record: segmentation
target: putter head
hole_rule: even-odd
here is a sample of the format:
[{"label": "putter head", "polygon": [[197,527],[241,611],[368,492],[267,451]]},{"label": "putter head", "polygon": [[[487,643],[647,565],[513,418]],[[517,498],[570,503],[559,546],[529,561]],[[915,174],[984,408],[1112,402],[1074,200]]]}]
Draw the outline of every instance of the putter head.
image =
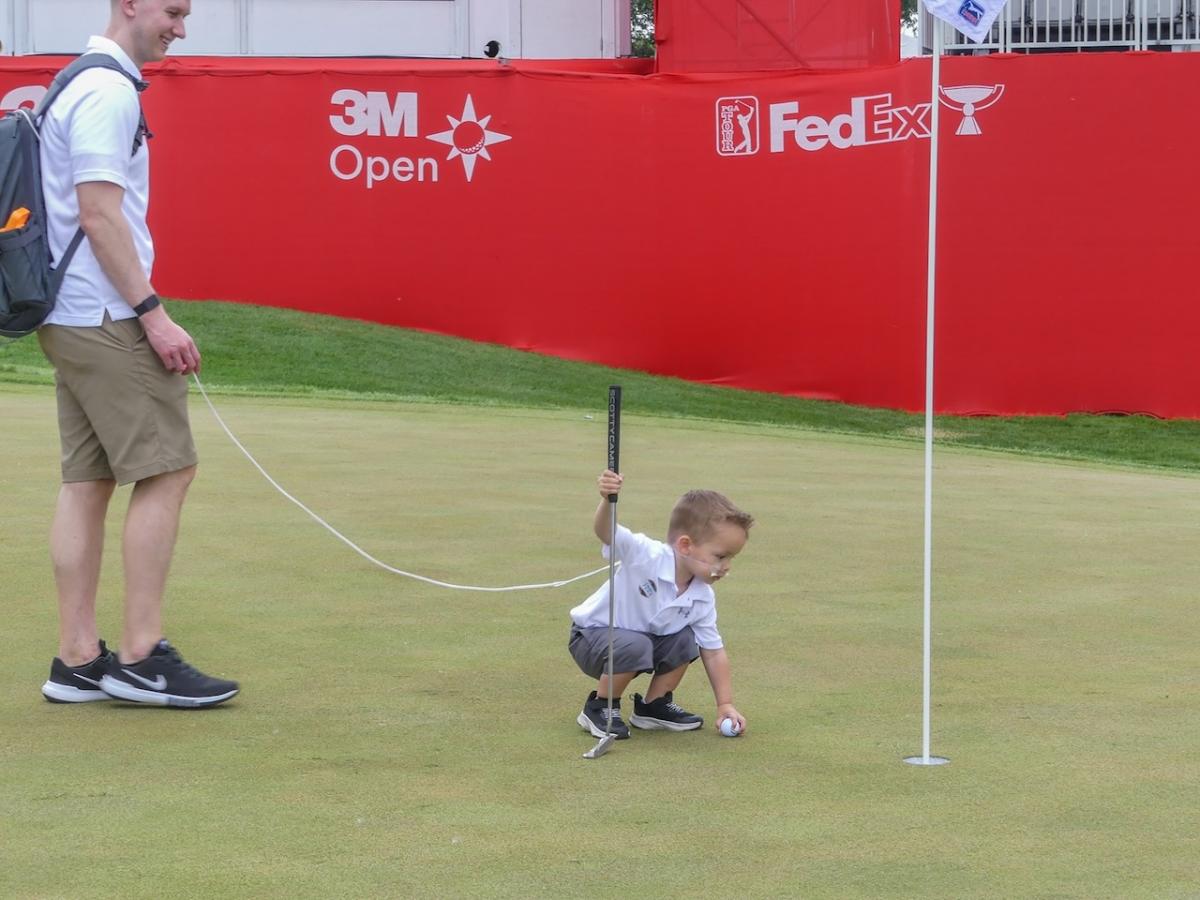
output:
[{"label": "putter head", "polygon": [[607,753],[616,738],[615,734],[607,734],[591,749],[583,754],[583,758],[588,759],[595,759],[600,757]]}]

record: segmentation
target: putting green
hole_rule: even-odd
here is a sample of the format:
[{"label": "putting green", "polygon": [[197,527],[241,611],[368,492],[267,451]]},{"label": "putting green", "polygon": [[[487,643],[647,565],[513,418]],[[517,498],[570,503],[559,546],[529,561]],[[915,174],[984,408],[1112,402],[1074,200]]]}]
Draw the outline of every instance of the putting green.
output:
[{"label": "putting green", "polygon": [[[1200,882],[1195,786],[1200,780],[1195,597],[1200,578],[1200,479],[949,450],[936,455],[933,751],[953,761],[939,770],[908,767],[900,759],[921,749],[921,448],[793,431],[626,416],[623,424],[621,521],[660,534],[673,499],[689,486],[719,488],[760,520],[719,594],[720,620],[749,734],[731,741],[711,730],[712,696],[700,666],[686,677],[676,699],[710,718],[701,734],[636,733],[599,761],[580,757],[595,742],[573,722],[589,685],[566,654],[567,610],[598,583],[504,595],[446,591],[375,570],[276,493],[227,440],[198,396],[191,410],[203,462],[186,511],[166,609],[169,636],[201,669],[242,680],[243,694],[228,706],[198,713],[96,703],[79,708],[45,704],[39,694],[57,633],[45,541],[57,480],[57,438],[50,390],[2,387],[6,689],[0,696],[0,897],[94,895],[232,897],[1188,897]],[[553,580],[603,565],[589,527],[605,452],[603,409],[584,413],[215,397],[231,428],[286,489],[385,562],[437,578],[491,586]],[[112,516],[101,595],[102,632],[114,643],[120,633],[119,515]]]}]

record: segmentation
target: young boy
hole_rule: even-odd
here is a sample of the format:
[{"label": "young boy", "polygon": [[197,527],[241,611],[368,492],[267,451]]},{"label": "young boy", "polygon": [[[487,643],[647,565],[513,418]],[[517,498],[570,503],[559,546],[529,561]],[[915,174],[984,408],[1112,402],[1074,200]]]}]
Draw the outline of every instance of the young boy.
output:
[{"label": "young boy", "polygon": [[[631,723],[638,728],[686,731],[701,728],[704,719],[681,708],[672,698],[690,663],[700,656],[716,698],[717,724],[730,717],[739,731],[746,731],[746,721],[733,705],[729,663],[716,624],[715,596],[712,585],[728,573],[734,557],[744,548],[753,519],[716,491],[693,490],[684,495],[672,510],[666,544],[618,525],[615,548],[620,565],[614,580],[613,714],[610,731],[620,740],[631,736],[620,715],[620,696],[639,673],[653,674],[644,698],[635,692]],[[576,722],[597,737],[604,737],[609,687],[607,673],[609,605],[608,582],[571,611],[572,627],[568,649],[583,672],[598,681],[597,689],[589,695]],[[607,469],[598,479],[601,500],[594,517],[594,532],[604,545],[604,557],[611,555],[611,505],[607,497],[620,491],[624,477]]]}]

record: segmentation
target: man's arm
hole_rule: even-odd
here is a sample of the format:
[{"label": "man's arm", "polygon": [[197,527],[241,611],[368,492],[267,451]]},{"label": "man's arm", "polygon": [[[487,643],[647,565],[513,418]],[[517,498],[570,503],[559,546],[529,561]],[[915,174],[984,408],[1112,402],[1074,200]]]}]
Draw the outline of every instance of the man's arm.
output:
[{"label": "man's arm", "polygon": [[[111,182],[96,181],[81,183],[75,187],[80,209],[80,225],[103,272],[131,308],[139,304],[154,292],[137,255],[131,230],[122,210],[125,189]],[[140,318],[148,339],[165,367],[170,371],[185,375],[200,370],[200,354],[188,333],[170,319],[164,307],[160,306]]]},{"label": "man's arm", "polygon": [[747,729],[746,721],[733,705],[733,696],[729,660],[724,648],[712,649],[700,648],[700,656],[713,690],[717,708],[716,724],[719,729],[721,719],[732,718],[742,733]]}]

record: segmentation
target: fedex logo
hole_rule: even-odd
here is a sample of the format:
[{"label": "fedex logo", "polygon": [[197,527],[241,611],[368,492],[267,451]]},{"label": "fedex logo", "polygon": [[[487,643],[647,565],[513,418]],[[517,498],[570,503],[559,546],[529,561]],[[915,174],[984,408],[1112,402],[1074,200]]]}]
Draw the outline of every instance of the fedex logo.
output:
[{"label": "fedex logo", "polygon": [[771,104],[768,110],[770,153],[784,152],[790,142],[799,148],[811,152],[830,146],[839,149],[918,138],[930,138],[931,103],[919,103],[912,106],[894,105],[891,93],[851,98],[849,111],[827,119],[818,115],[801,115],[799,103],[795,101]]}]

